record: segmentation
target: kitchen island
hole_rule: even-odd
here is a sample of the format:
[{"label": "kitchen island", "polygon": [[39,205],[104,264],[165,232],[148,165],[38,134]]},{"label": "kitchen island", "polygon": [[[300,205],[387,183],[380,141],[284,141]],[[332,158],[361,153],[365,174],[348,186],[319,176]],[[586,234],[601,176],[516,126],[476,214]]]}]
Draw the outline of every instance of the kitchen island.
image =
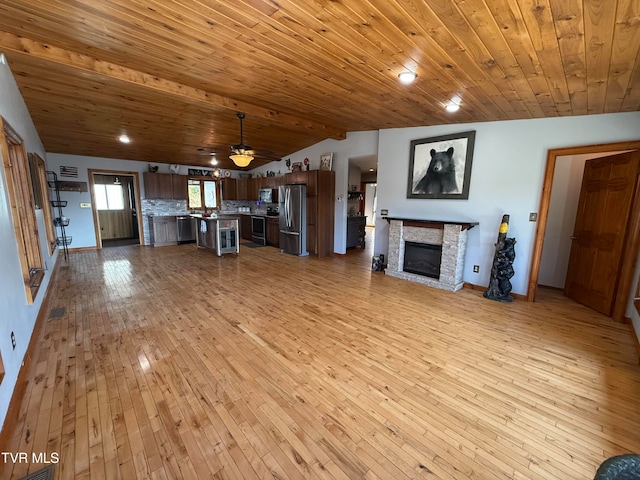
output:
[{"label": "kitchen island", "polygon": [[207,248],[215,251],[218,256],[227,253],[239,254],[239,233],[238,216],[230,215],[217,215],[205,216],[201,214],[192,214],[191,216],[195,218],[197,227],[196,242],[198,248]]}]

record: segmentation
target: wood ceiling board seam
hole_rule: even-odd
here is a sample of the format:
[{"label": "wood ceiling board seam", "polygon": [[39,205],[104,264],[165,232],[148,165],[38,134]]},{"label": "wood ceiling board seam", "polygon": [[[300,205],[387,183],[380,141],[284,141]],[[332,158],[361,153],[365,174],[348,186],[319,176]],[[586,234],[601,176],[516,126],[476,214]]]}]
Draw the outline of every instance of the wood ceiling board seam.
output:
[{"label": "wood ceiling board seam", "polygon": [[588,114],[587,103],[587,76],[585,60],[585,37],[583,28],[584,24],[581,0],[551,0],[551,6],[555,20],[555,25],[561,57],[565,66],[564,71],[571,103],[571,110],[573,115],[584,115]]},{"label": "wood ceiling board seam", "polygon": [[607,84],[607,91],[605,99],[605,109],[606,113],[619,111],[622,107],[628,88],[632,88],[633,82],[634,59],[629,57],[628,52],[640,51],[640,3],[635,0],[627,0],[620,3],[617,12],[614,30],[611,58],[611,67]]},{"label": "wood ceiling board seam", "polygon": [[[331,32],[331,29],[325,29],[329,32]],[[337,43],[341,43],[339,42],[333,42],[334,44]],[[345,29],[341,29],[344,30],[346,30],[346,26]],[[386,68],[385,66],[384,68]],[[370,100],[369,101],[370,103]]]},{"label": "wood ceiling board seam", "polygon": [[588,113],[604,113],[609,67],[613,45],[613,35],[616,16],[616,11],[606,2],[601,2],[599,6],[596,1],[587,1],[584,16],[590,20],[586,24],[585,33],[586,51],[587,83],[589,88],[588,101]]},{"label": "wood ceiling board seam", "polygon": [[[490,58],[489,62],[493,61],[500,67],[507,81],[514,86],[514,90],[518,94],[510,100],[521,105],[530,118],[542,113],[541,109],[524,72],[520,67],[515,55],[503,34],[491,12],[483,0],[469,0],[464,2],[458,2],[458,7],[469,23]],[[524,113],[519,117],[527,117]]]},{"label": "wood ceiling board seam", "polygon": [[549,86],[548,90],[554,100],[556,108],[556,114],[570,115],[570,100],[559,49],[557,37],[553,23],[553,17],[548,0],[534,0],[524,0],[527,7],[521,10],[534,49],[531,54],[536,54],[544,76]]},{"label": "wood ceiling board seam", "polygon": [[515,98],[511,100],[503,96],[514,90],[501,68],[494,63],[491,63],[489,54],[466,18],[457,8],[448,9],[449,4],[438,4],[430,3],[430,9],[438,20],[442,22],[446,32],[454,38],[455,43],[463,47],[462,51],[453,49],[454,58],[459,55],[456,64],[475,67],[487,80],[479,85],[492,87],[493,95],[488,91],[489,96],[508,118],[514,118],[515,113],[511,103]]},{"label": "wood ceiling board seam", "polygon": [[288,123],[310,129],[319,129],[334,139],[332,132],[339,138],[344,138],[345,132],[325,125],[315,124],[311,121],[300,119],[285,113],[269,111],[257,106],[246,104],[215,94],[179,84],[131,69],[60,49],[50,45],[45,46],[39,43],[23,37],[19,38],[6,32],[0,32],[0,47],[8,48],[18,53],[22,53],[64,65],[68,67],[77,68],[143,87],[151,88],[165,93],[213,104],[219,107],[235,111],[242,110],[262,118],[279,119]]},{"label": "wood ceiling board seam", "polygon": [[[444,101],[445,100],[436,100],[434,97],[434,104],[438,104]],[[450,93],[445,96],[444,94],[442,95],[443,99],[447,99],[450,97]],[[456,81],[454,77],[451,77],[451,81],[454,82]],[[328,34],[331,34],[331,29],[326,29],[328,30]],[[384,64],[382,68],[386,68],[388,67]],[[423,89],[422,91],[422,95],[426,93]],[[417,91],[417,87],[416,89],[412,90],[413,91]],[[395,80],[395,76],[393,81],[398,81],[396,80]],[[431,97],[431,95],[427,93],[428,94],[427,95]],[[337,43],[339,42],[335,42],[333,43]],[[492,105],[494,108],[496,107]],[[425,68],[424,65],[423,68]]]},{"label": "wood ceiling board seam", "polygon": [[[512,51],[530,86],[539,108],[537,117],[550,116],[556,116],[557,112],[551,96],[548,83],[544,77],[544,73],[539,63],[532,44],[529,40],[527,28],[519,6],[514,0],[508,0],[504,2],[494,2],[487,6],[498,23],[502,25],[501,32]],[[536,109],[535,104],[531,108]]]},{"label": "wood ceiling board seam", "polygon": [[[414,43],[421,39],[427,43],[423,46],[416,44],[419,50],[430,52],[429,59],[437,53],[440,57],[436,64],[437,71],[443,71],[444,65],[453,65],[453,83],[461,83],[457,75],[462,75],[469,79],[468,83],[463,82],[465,91],[469,90],[477,92],[475,96],[479,104],[488,108],[489,118],[504,119],[510,118],[506,112],[512,108],[504,99],[499,100],[500,90],[492,83],[487,75],[465,51],[460,44],[432,10],[429,17],[425,17],[424,13],[415,11],[416,15],[422,18],[421,22],[411,17],[405,7],[402,8],[407,12],[407,17],[412,19],[415,23],[416,31],[423,32],[422,36],[413,35],[412,39]],[[430,25],[429,30],[421,25]],[[444,75],[451,75],[445,70]],[[482,98],[486,97],[490,103]],[[401,4],[407,4],[403,0]]]},{"label": "wood ceiling board seam", "polygon": [[[424,51],[429,51],[430,55],[422,59],[419,70],[426,80],[428,77],[421,72],[426,72],[433,71],[449,79],[448,85],[459,85],[455,89],[441,90],[439,86],[439,82],[429,82],[428,87],[421,87],[423,80],[421,79],[419,84],[412,86],[410,92],[426,94],[431,97],[434,97],[427,92],[432,91],[440,91],[440,98],[434,98],[435,103],[443,105],[451,98],[452,92],[457,93],[461,90],[465,90],[471,85],[477,85],[466,72],[462,70],[457,70],[468,79],[466,80],[460,79],[459,75],[454,74],[443,67],[445,63],[455,63],[449,58],[443,61],[446,62],[440,64],[432,59],[433,54],[441,52],[441,47],[433,43],[428,35],[424,37],[426,42],[430,43],[430,48]],[[386,43],[392,45],[403,42],[407,42],[420,50],[422,48],[415,42],[419,39],[414,35],[410,38],[406,37],[406,32],[394,25],[394,29],[398,38],[397,43],[391,39]],[[469,98],[465,98],[465,103],[472,108],[480,108],[488,103],[479,100],[475,100],[473,96]],[[374,48],[380,48],[376,44],[379,40],[373,41],[367,36],[358,31],[358,33],[368,39]],[[408,31],[419,31],[420,27],[414,23],[415,28],[411,29],[407,28]],[[375,25],[375,20],[371,20],[369,13],[369,24]],[[393,63],[404,64],[405,62],[399,62],[392,57]],[[491,110],[495,110],[495,104],[491,103]],[[380,6],[388,7],[391,5],[386,3]],[[374,28],[371,32],[379,30]],[[349,4],[353,7],[356,4]],[[484,113],[489,114],[490,110]]]}]

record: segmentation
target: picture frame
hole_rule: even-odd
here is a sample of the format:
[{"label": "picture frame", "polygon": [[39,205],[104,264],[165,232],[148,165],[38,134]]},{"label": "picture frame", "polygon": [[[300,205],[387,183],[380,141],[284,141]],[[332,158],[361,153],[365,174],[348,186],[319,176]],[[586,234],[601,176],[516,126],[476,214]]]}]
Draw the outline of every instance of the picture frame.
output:
[{"label": "picture frame", "polygon": [[291,165],[291,171],[294,172],[298,172],[302,171],[302,162],[293,162]]},{"label": "picture frame", "polygon": [[408,175],[407,198],[420,199],[468,199],[475,139],[475,131],[464,132],[414,140],[410,143],[410,154]]},{"label": "picture frame", "polygon": [[320,170],[329,171],[333,170],[332,169],[332,161],[333,153],[325,153],[320,156]]}]

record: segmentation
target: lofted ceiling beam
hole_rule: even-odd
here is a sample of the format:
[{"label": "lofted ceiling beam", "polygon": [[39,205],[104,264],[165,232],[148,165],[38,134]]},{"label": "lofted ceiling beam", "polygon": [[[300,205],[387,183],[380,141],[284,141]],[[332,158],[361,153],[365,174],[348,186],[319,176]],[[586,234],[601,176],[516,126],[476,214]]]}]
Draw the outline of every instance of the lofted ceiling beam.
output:
[{"label": "lofted ceiling beam", "polygon": [[346,138],[346,130],[301,118],[297,116],[265,108],[258,105],[251,104],[168,80],[116,64],[100,60],[4,31],[0,31],[0,51],[7,50],[63,65],[71,68],[78,69],[175,96],[184,98],[211,106],[235,112],[241,111],[255,117],[272,120],[287,127],[311,131],[329,138],[340,140]]}]

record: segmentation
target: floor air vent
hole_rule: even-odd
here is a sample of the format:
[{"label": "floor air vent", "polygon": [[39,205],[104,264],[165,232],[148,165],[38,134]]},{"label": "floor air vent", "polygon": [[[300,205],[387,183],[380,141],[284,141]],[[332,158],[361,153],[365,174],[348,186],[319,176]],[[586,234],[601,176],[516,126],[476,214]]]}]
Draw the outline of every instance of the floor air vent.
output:
[{"label": "floor air vent", "polygon": [[49,465],[49,466],[23,477],[19,480],[53,480],[54,476],[54,465]]},{"label": "floor air vent", "polygon": [[50,313],[49,318],[59,318],[63,317],[66,313],[66,308],[64,307],[58,307],[50,310]]}]

